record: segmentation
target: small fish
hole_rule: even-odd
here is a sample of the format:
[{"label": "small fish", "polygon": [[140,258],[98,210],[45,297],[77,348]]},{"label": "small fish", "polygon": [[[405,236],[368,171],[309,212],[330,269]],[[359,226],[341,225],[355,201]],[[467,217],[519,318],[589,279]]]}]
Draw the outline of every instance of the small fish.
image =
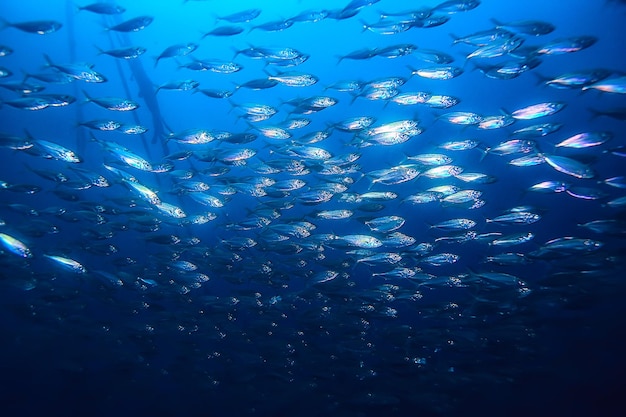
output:
[{"label": "small fish", "polygon": [[64,269],[74,273],[81,274],[86,273],[86,268],[78,262],[72,259],[65,257],[54,255],[43,254],[43,256],[49,259]]},{"label": "small fish", "polygon": [[535,53],[543,55],[557,55],[576,52],[587,48],[595,44],[598,39],[593,36],[578,36],[580,37],[560,38],[548,43],[536,49]]},{"label": "small fish", "polygon": [[545,102],[528,106],[517,110],[510,114],[512,117],[519,120],[530,120],[551,115],[563,109],[567,104],[563,102]]},{"label": "small fish", "polygon": [[134,32],[141,31],[153,22],[154,18],[150,16],[139,16],[110,27],[107,27],[106,30],[121,32]]},{"label": "small fish", "polygon": [[103,108],[113,111],[131,111],[137,109],[140,105],[131,100],[113,97],[106,97],[96,98],[90,97],[84,90],[83,92],[88,102],[92,102]]},{"label": "small fish", "polygon": [[32,139],[38,151],[41,151],[43,157],[51,159],[55,159],[71,163],[78,163],[82,162],[82,159],[76,155],[73,151],[58,144],[40,139],[36,140]]},{"label": "small fish", "polygon": [[555,26],[549,22],[533,20],[525,21],[500,22],[495,19],[490,19],[495,25],[497,29],[505,29],[517,33],[534,36],[539,36],[549,34],[555,30]]},{"label": "small fish", "polygon": [[230,25],[228,26],[220,26],[213,29],[203,34],[202,39],[208,36],[215,36],[219,37],[228,36],[233,36],[242,33],[244,30],[244,28],[240,26],[234,26]]},{"label": "small fish", "polygon": [[381,246],[384,244],[380,240],[372,236],[366,235],[360,235],[344,235],[337,238],[345,242],[349,245],[361,248],[368,248],[373,249]]},{"label": "small fish", "polygon": [[392,215],[388,216],[379,217],[367,220],[364,223],[369,227],[371,231],[385,233],[394,231],[400,228],[405,224],[406,220],[399,216]]},{"label": "small fish", "polygon": [[478,224],[473,220],[465,218],[458,218],[456,219],[452,219],[434,224],[430,226],[431,228],[445,230],[465,230],[474,228]]},{"label": "small fish", "polygon": [[608,78],[582,87],[582,91],[592,89],[607,93],[626,94],[626,76],[622,76],[620,77],[612,78]]},{"label": "small fish", "polygon": [[166,58],[171,58],[182,57],[187,55],[193,52],[198,48],[198,44],[192,43],[187,43],[183,44],[178,44],[167,47],[155,60],[155,68],[161,59]]},{"label": "small fish", "polygon": [[104,15],[115,15],[124,13],[127,10],[123,7],[113,3],[103,2],[97,2],[84,6],[76,6],[79,11],[85,10],[89,11],[93,13]]},{"label": "small fish", "polygon": [[563,125],[559,123],[545,123],[541,124],[534,125],[519,129],[513,132],[510,138],[523,139],[529,139],[546,136],[559,130]]},{"label": "small fish", "polygon": [[93,65],[89,64],[54,64],[48,55],[44,54],[47,66],[54,68],[67,75],[78,80],[90,83],[100,83],[108,81],[103,75],[93,70]]},{"label": "small fish", "polygon": [[523,212],[514,212],[505,214],[495,217],[492,219],[484,219],[488,223],[511,224],[531,224],[536,222],[540,220],[541,216],[535,213],[527,212],[521,211]]},{"label": "small fish", "polygon": [[60,22],[49,20],[19,22],[12,23],[0,17],[0,23],[2,26],[2,28],[9,27],[13,27],[24,32],[41,35],[49,34],[57,31],[63,26]]},{"label": "small fish", "polygon": [[418,69],[412,69],[411,75],[417,75],[424,78],[436,80],[447,80],[458,77],[463,73],[463,69],[461,67],[449,66],[439,66],[435,67],[430,67]]},{"label": "small fish", "polygon": [[462,112],[454,112],[443,114],[437,118],[452,124],[463,125],[476,125],[482,121],[482,117],[478,114],[471,112]]},{"label": "small fish", "polygon": [[23,258],[32,258],[32,254],[29,248],[23,243],[19,240],[9,235],[4,233],[0,233],[0,243],[9,251],[14,254]]},{"label": "small fish", "polygon": [[604,131],[602,132],[588,132],[580,133],[563,140],[555,145],[555,147],[563,147],[579,149],[584,148],[596,146],[600,145],[605,143],[613,137],[613,133]]},{"label": "small fish", "polygon": [[524,232],[515,234],[505,236],[495,239],[488,244],[494,246],[508,247],[522,244],[530,241],[535,237],[534,233],[530,232]]},{"label": "small fish", "polygon": [[111,56],[115,58],[124,59],[132,59],[136,58],[145,53],[147,49],[143,47],[137,46],[133,46],[125,48],[117,49],[104,50],[96,46],[99,52],[99,54],[103,54]]},{"label": "small fish", "polygon": [[453,264],[459,261],[460,256],[455,254],[449,253],[442,253],[428,256],[421,259],[420,262],[428,265],[437,267],[442,266],[448,264]]},{"label": "small fish", "polygon": [[167,82],[157,87],[154,94],[156,94],[162,89],[166,90],[179,91],[188,91],[193,90],[198,87],[200,83],[194,80],[188,79],[182,80],[175,80]]},{"label": "small fish", "polygon": [[320,79],[316,76],[311,74],[307,74],[294,72],[283,72],[275,75],[268,75],[268,80],[276,81],[284,85],[292,87],[307,87],[316,84]]},{"label": "small fish", "polygon": [[571,158],[561,156],[553,155],[541,154],[545,161],[553,168],[558,171],[577,178],[589,179],[595,177],[595,171],[589,166]]},{"label": "small fish", "polygon": [[179,219],[187,217],[185,213],[181,208],[165,202],[163,202],[154,205],[158,210],[172,217]]},{"label": "small fish", "polygon": [[557,193],[564,192],[572,186],[570,184],[558,181],[543,181],[532,186],[527,189],[530,191],[544,193]]}]

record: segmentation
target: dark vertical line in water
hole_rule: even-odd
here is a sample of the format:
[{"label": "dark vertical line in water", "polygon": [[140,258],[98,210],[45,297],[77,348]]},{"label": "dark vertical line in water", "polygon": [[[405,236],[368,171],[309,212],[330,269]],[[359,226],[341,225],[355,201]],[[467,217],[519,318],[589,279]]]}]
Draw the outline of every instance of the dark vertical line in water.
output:
[{"label": "dark vertical line in water", "polygon": [[[160,107],[156,97],[156,91],[152,82],[147,75],[138,57],[127,60],[132,76],[138,87],[138,96],[142,98],[152,117],[152,127],[153,133],[152,144],[160,143],[163,151],[166,155],[169,153],[167,145],[163,139],[165,136],[164,122],[160,111]],[[127,47],[131,46],[128,35],[124,33],[116,33],[117,42],[114,41],[111,31],[108,31],[111,47],[115,47],[116,42],[119,47]],[[127,82],[120,64],[116,58],[116,63],[121,81],[128,96],[132,97]],[[149,147],[143,135],[141,138],[148,156],[150,156]],[[121,19],[118,14],[114,18],[116,23],[120,23]],[[135,120],[139,124],[136,114],[134,114]]]},{"label": "dark vertical line in water", "polygon": [[[76,12],[76,7],[72,0],[66,0],[66,25],[68,37],[68,48],[70,56],[69,59],[70,62],[76,62],[76,45],[74,41],[76,37],[74,21],[74,16]],[[84,154],[86,145],[85,132],[83,128],[75,127],[76,137],[76,148],[79,155]],[[77,100],[75,107],[75,116],[77,123],[83,121],[83,110],[82,106],[78,101],[78,97],[81,93],[76,81],[73,82],[73,93]]]}]

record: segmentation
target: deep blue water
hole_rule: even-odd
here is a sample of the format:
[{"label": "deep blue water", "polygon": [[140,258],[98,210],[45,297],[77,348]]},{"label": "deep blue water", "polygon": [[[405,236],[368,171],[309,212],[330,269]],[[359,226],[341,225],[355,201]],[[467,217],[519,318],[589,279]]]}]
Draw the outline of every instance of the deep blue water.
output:
[{"label": "deep blue water", "polygon": [[[238,415],[276,416],[621,415],[625,341],[624,224],[624,120],[593,111],[626,113],[623,92],[603,92],[592,82],[573,88],[554,88],[545,82],[567,73],[604,70],[606,80],[618,79],[625,72],[624,3],[580,0],[566,2],[482,0],[476,9],[454,13],[432,1],[408,2],[385,0],[353,10],[357,15],[339,20],[338,11],[349,12],[348,2],[302,0],[261,5],[251,1],[119,1],[126,11],[110,17],[77,8],[72,2],[28,0],[0,7],[8,26],[0,32],[0,44],[13,50],[0,63],[11,74],[1,79],[0,228],[5,243],[0,247],[0,372],[3,415]],[[555,26],[540,37],[509,28],[520,45],[493,58],[466,58],[479,47],[452,39],[494,29],[493,19],[504,23],[538,21]],[[349,93],[331,87],[339,81],[369,82],[401,76],[397,93],[421,92],[456,97],[460,103],[447,109],[365,98],[370,86]],[[532,104],[557,102],[566,105],[554,114],[493,129],[447,123],[442,115],[460,110],[485,117],[509,115]],[[392,146],[372,140],[373,131],[344,132],[336,124],[357,116],[375,117],[369,130],[402,120],[417,121],[421,131]],[[6,87],[23,81],[24,73],[61,74],[66,65],[81,63],[106,77],[106,82],[51,83],[29,76],[24,82],[46,88],[26,95]],[[465,182],[462,176],[433,179],[411,156],[435,153],[448,156],[459,170],[489,175],[490,182]],[[534,144],[526,153],[498,154],[497,145],[516,138],[514,130],[546,123],[562,125],[554,134],[530,138]],[[389,21],[420,21],[412,12],[429,10],[446,23],[384,35],[362,27]],[[444,184],[481,194],[463,204],[450,204],[440,192],[431,203],[413,204],[409,197]],[[283,72],[314,75],[318,82],[302,88],[279,84],[267,89],[247,89],[245,82],[275,77]],[[476,68],[522,61],[523,50],[539,65],[503,80],[491,77]],[[393,245],[389,231],[371,230],[367,222],[382,216],[402,216],[400,231],[411,242]],[[254,26],[286,20],[306,11],[333,11],[326,18],[271,32]],[[594,44],[573,53],[549,54],[537,52],[552,41],[592,36]],[[70,95],[76,102],[37,110],[17,108],[32,94]],[[560,141],[584,132],[608,132],[611,140],[581,148],[555,147]],[[247,57],[245,53],[292,48],[309,59],[288,67],[285,60]],[[138,135],[87,128],[81,123],[105,119],[149,129]],[[261,129],[304,117],[309,123],[284,140],[267,137]],[[185,68],[193,59],[232,62],[243,68],[231,74]],[[278,112],[266,121],[245,121],[242,104],[272,105]],[[446,81],[411,75],[412,70],[456,66],[463,73]],[[85,99],[128,98],[140,105],[135,111],[111,111]],[[155,191],[161,202],[183,211],[185,218],[169,215],[135,191],[134,183]],[[519,206],[540,219],[529,224],[506,224],[493,220]],[[141,31],[122,33],[105,29],[140,15],[155,19]],[[12,26],[39,20],[60,22],[60,29],[42,36]],[[310,147],[324,149],[334,158],[357,153],[357,161],[341,164],[301,156]],[[49,155],[44,140],[72,150],[82,161],[74,164]],[[213,134],[207,144],[186,144],[175,134],[198,128]],[[133,46],[147,49],[140,57],[125,60],[97,52]],[[293,102],[319,96],[332,97],[337,103],[325,109],[293,106]],[[190,55],[155,59],[170,46],[192,42],[198,46]],[[418,46],[411,54],[392,58],[375,55],[386,47],[405,44]],[[215,19],[258,7],[261,14],[249,22],[235,23]],[[408,168],[418,169],[418,177],[398,183],[378,177]],[[156,88],[174,80],[194,80],[200,85],[190,92]],[[469,230],[447,230],[432,226],[455,218],[476,222]],[[541,193],[527,190],[544,181],[564,182],[568,191]],[[381,244],[371,250],[348,245],[350,235],[365,235]],[[476,140],[475,149],[457,151],[440,148],[446,141]],[[331,200],[310,205],[304,197],[323,188],[333,190]],[[225,159],[225,153],[246,148],[256,154],[236,164]],[[239,26],[245,31],[229,36],[202,35],[220,26]],[[341,220],[320,218],[319,211],[350,210],[353,215]],[[426,62],[426,50],[452,56],[450,64]],[[531,234],[528,242],[503,247],[496,239]],[[542,164],[514,167],[511,160],[535,154]],[[29,258],[13,253],[8,238],[16,239],[29,249]],[[514,265],[489,262],[487,257],[517,253]],[[120,154],[146,160],[152,168],[140,170]],[[430,255],[453,254],[457,262],[438,265]],[[229,90],[229,99],[209,97],[198,90]],[[198,195],[217,198],[222,207],[199,204]],[[246,144],[220,133],[257,135]],[[312,144],[305,138],[314,132],[327,132],[328,138]],[[346,55],[368,48],[374,56],[353,60]],[[367,199],[368,192],[395,193],[389,200]],[[306,185],[290,191],[279,187],[296,178]],[[368,260],[385,252],[396,257],[395,263]],[[88,178],[104,176],[107,186],[95,186]],[[204,191],[189,190],[194,181],[210,187]],[[581,225],[602,220],[602,231]],[[46,67],[45,53],[59,69]],[[73,261],[79,273],[61,265]],[[554,250],[554,240],[568,247]],[[262,172],[270,164],[277,172]]]}]

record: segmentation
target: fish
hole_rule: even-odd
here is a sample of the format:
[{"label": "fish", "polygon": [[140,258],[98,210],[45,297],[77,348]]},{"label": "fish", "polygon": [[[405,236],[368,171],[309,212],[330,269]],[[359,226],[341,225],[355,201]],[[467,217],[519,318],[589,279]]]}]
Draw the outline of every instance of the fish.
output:
[{"label": "fish", "polygon": [[137,109],[139,106],[139,104],[132,100],[113,97],[107,97],[95,98],[91,97],[83,90],[83,94],[86,98],[87,102],[92,102],[103,108],[113,111],[131,111]]},{"label": "fish", "polygon": [[560,38],[545,44],[534,51],[536,54],[543,55],[559,55],[577,52],[590,47],[598,41],[597,37],[585,35],[586,36],[578,36],[566,38]]},{"label": "fish", "polygon": [[99,54],[103,54],[111,56],[115,58],[122,59],[133,59],[138,57],[144,54],[148,50],[144,47],[138,46],[133,46],[125,48],[104,50],[96,46],[99,52]]},{"label": "fish", "polygon": [[85,274],[86,270],[84,266],[75,260],[66,257],[55,255],[43,254],[43,256],[62,268],[73,273],[80,274]]},{"label": "fish", "polygon": [[106,30],[110,31],[121,32],[137,32],[143,30],[153,22],[154,18],[151,16],[144,15],[146,16],[139,16],[125,21],[116,25],[106,27]]},{"label": "fish", "polygon": [[202,39],[206,38],[208,36],[215,36],[219,37],[228,36],[233,36],[242,33],[245,29],[240,26],[231,25],[226,26],[220,26],[213,29],[203,34]]},{"label": "fish", "polygon": [[590,179],[595,177],[596,173],[591,167],[574,159],[562,156],[554,155],[541,154],[546,163],[556,170],[576,178]]},{"label": "fish", "polygon": [[605,93],[609,93],[626,94],[626,76],[620,76],[622,77],[608,78],[588,84],[582,86],[582,91],[586,91],[592,89]]},{"label": "fish", "polygon": [[539,81],[548,86],[559,89],[573,89],[584,88],[594,84],[610,76],[612,71],[600,68],[598,69],[594,69],[565,73],[555,77],[547,77],[537,74]]},{"label": "fish", "polygon": [[85,10],[94,13],[102,15],[115,15],[124,13],[126,10],[125,8],[119,5],[113,3],[101,2],[97,2],[83,6],[76,5],[79,12]]},{"label": "fish", "polygon": [[44,53],[44,56],[47,66],[54,68],[67,75],[77,80],[78,80],[90,83],[100,83],[108,81],[105,76],[95,71],[92,64],[54,64],[48,55]]},{"label": "fish", "polygon": [[0,242],[4,246],[6,250],[20,257],[25,258],[32,258],[33,256],[31,250],[22,242],[16,238],[10,235],[4,233],[0,233]]},{"label": "fish", "polygon": [[32,139],[35,145],[33,148],[37,150],[44,158],[60,160],[65,162],[72,163],[81,163],[82,159],[73,151],[63,146],[53,142],[45,140],[39,139]]},{"label": "fish", "polygon": [[378,239],[372,236],[366,235],[345,235],[337,238],[337,239],[342,241],[351,246],[362,248],[378,248],[384,244]]},{"label": "fish", "polygon": [[586,132],[577,134],[563,140],[555,145],[555,147],[562,147],[579,149],[602,145],[608,141],[613,137],[613,133],[606,131],[600,132]]},{"label": "fish", "polygon": [[546,35],[553,32],[556,28],[552,23],[543,21],[533,20],[522,21],[500,22],[495,19],[490,19],[495,25],[496,29],[503,29],[526,35],[535,36],[539,36]]},{"label": "fish", "polygon": [[562,110],[567,104],[563,102],[543,102],[545,103],[540,103],[521,108],[511,113],[511,115],[514,119],[523,120],[531,120],[542,117],[549,116],[558,112]]},{"label": "fish", "polygon": [[167,47],[158,57],[156,57],[154,66],[156,67],[161,59],[166,58],[171,58],[182,57],[194,52],[198,48],[198,44],[194,43],[185,43],[183,44],[178,44]]},{"label": "fish", "polygon": [[248,9],[223,16],[216,16],[216,20],[225,20],[231,23],[247,23],[255,19],[262,13],[262,9],[252,8],[253,9]]},{"label": "fish", "polygon": [[14,22],[10,22],[3,18],[0,21],[0,25],[4,28],[8,27],[12,27],[24,32],[34,34],[40,35],[44,35],[56,32],[61,29],[63,25],[62,23],[54,20],[42,20],[34,21]]}]

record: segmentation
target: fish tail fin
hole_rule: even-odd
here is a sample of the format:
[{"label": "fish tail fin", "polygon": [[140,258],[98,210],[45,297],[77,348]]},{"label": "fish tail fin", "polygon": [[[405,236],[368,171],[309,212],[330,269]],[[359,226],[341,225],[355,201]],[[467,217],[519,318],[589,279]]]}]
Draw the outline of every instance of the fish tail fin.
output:
[{"label": "fish tail fin", "polygon": [[82,92],[86,99],[86,102],[89,102],[93,100],[91,98],[85,90],[82,90]]},{"label": "fish tail fin", "polygon": [[227,100],[230,105],[230,108],[227,113],[229,113],[233,111],[234,109],[238,107],[236,103],[230,99]]},{"label": "fish tail fin", "polygon": [[30,74],[26,71],[23,69],[21,69],[21,71],[24,76],[22,80],[23,84],[24,83],[30,78],[31,78],[31,74]]},{"label": "fish tail fin", "polygon": [[536,85],[547,85],[547,80],[548,82],[551,78],[541,74],[534,71],[531,71],[536,78]]},{"label": "fish tail fin", "polygon": [[412,76],[416,75],[416,73],[417,69],[410,65],[406,65],[406,66],[411,72],[410,77],[414,77]]},{"label": "fish tail fin", "polygon": [[460,37],[452,33],[449,33],[449,35],[453,40],[452,44],[454,45],[460,42]]},{"label": "fish tail fin", "polygon": [[54,66],[54,65],[52,61],[48,55],[44,53],[43,55],[46,62],[46,66],[50,67]]},{"label": "fish tail fin", "polygon": [[25,128],[24,131],[26,138],[27,139],[32,141],[36,141],[36,140],[29,131]]},{"label": "fish tail fin", "polygon": [[598,117],[602,115],[602,112],[599,111],[595,109],[591,108],[587,108],[587,109],[591,114],[590,121],[594,120]]},{"label": "fish tail fin", "polygon": [[4,18],[2,17],[0,17],[0,30],[2,30],[12,25],[11,24],[11,23]]},{"label": "fish tail fin", "polygon": [[104,50],[97,46],[98,45],[93,45],[95,49],[96,48],[98,51],[98,55],[100,55],[104,53]]},{"label": "fish tail fin", "polygon": [[162,120],[163,127],[171,134],[175,133],[174,132],[171,128],[165,121],[166,120]]},{"label": "fish tail fin", "polygon": [[480,147],[476,147],[476,148],[481,154],[480,159],[479,157],[479,162],[482,162],[489,152],[491,148],[489,147],[484,148],[484,149]]},{"label": "fish tail fin", "polygon": [[369,25],[363,19],[359,19],[360,24],[361,23],[362,27],[361,34],[369,29]]},{"label": "fish tail fin", "polygon": [[[366,176],[366,175],[362,173],[358,173],[360,174],[355,178],[354,179],[353,185],[354,184],[355,184],[360,181],[360,180]],[[371,185],[370,186],[371,188]]]},{"label": "fish tail fin", "polygon": [[493,26],[499,27],[503,26],[503,23],[494,18],[492,18],[491,17],[490,22],[495,25]]}]

